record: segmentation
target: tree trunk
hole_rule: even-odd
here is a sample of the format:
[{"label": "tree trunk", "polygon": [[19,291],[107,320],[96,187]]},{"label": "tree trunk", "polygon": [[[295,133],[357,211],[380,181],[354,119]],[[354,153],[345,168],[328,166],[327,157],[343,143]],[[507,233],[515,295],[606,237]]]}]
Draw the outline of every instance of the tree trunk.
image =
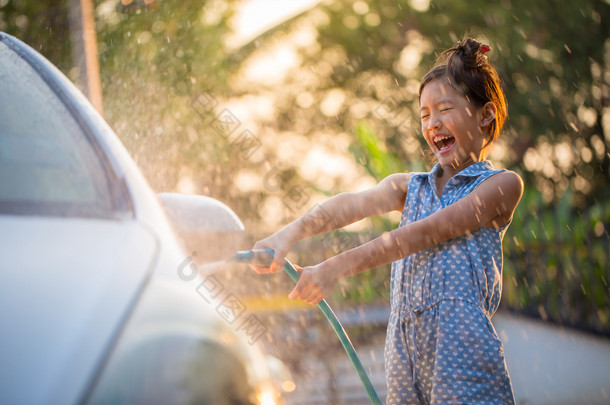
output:
[{"label": "tree trunk", "polygon": [[81,90],[100,114],[103,114],[102,96],[97,47],[93,4],[92,0],[68,0],[70,19],[70,34],[72,46],[74,64],[77,70],[77,75],[76,84]]}]

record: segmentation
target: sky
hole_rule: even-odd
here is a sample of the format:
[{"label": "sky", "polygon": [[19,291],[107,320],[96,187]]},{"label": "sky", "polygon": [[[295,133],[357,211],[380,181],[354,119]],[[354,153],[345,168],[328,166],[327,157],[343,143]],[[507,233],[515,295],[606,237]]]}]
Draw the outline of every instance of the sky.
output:
[{"label": "sky", "polygon": [[236,7],[236,13],[230,23],[233,30],[233,34],[227,38],[226,43],[230,48],[237,48],[247,43],[261,34],[288,19],[297,15],[306,10],[310,9],[321,2],[323,0],[241,0],[240,4]]}]

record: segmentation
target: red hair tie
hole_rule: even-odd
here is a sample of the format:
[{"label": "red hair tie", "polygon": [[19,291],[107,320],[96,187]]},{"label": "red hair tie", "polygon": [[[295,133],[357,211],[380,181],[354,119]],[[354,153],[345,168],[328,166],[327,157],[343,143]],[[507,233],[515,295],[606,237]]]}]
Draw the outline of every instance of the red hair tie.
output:
[{"label": "red hair tie", "polygon": [[486,53],[490,51],[491,50],[490,46],[486,45],[487,44],[482,44],[479,48],[477,52],[481,56],[477,56],[478,61],[477,66],[477,67],[481,68],[482,67],[486,64],[487,60],[487,56],[483,55]]}]

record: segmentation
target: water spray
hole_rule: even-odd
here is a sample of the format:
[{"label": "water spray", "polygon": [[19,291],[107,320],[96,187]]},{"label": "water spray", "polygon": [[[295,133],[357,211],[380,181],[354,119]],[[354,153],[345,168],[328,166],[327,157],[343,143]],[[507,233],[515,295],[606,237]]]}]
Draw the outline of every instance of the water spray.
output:
[{"label": "water spray", "polygon": [[[363,385],[372,403],[378,405],[382,404],[351,342],[345,330],[328,304],[325,299],[316,304],[328,321],[339,339],[358,374]],[[274,253],[272,249],[265,248],[263,249],[240,251],[229,261],[251,264],[262,267],[269,267],[273,261]],[[296,284],[301,275],[286,258],[283,268]]]}]

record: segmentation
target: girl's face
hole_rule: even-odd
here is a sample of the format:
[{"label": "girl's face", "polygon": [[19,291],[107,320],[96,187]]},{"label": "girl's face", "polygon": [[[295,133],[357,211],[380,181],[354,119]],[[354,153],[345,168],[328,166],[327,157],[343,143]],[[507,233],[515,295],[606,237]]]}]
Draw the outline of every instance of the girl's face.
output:
[{"label": "girl's face", "polygon": [[456,173],[473,163],[484,159],[485,155],[482,150],[485,140],[486,128],[495,116],[495,106],[491,102],[482,107],[476,107],[444,80],[434,79],[423,88],[420,99],[420,111],[423,135],[438,161],[443,167],[450,168]]}]

